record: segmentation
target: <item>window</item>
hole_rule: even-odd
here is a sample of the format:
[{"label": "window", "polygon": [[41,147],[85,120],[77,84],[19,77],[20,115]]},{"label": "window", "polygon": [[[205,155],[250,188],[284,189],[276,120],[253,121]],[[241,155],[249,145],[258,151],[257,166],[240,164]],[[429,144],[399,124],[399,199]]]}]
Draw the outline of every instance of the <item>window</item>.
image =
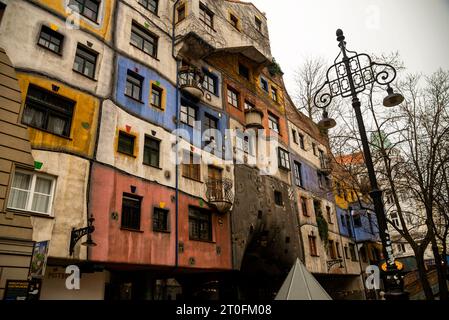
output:
[{"label": "window", "polygon": [[301,163],[295,161],[294,164],[294,168],[295,184],[300,187],[304,186],[303,185],[302,176],[302,167]]},{"label": "window", "polygon": [[333,224],[332,220],[332,216],[331,209],[329,206],[326,206],[326,211],[329,224]]},{"label": "window", "polygon": [[169,230],[168,223],[168,215],[169,211],[168,210],[155,207],[153,211],[153,231],[166,232],[170,231]]},{"label": "window", "polygon": [[233,89],[229,87],[228,86],[227,93],[227,100],[229,104],[237,108],[239,108],[239,93]]},{"label": "window", "polygon": [[312,143],[312,147],[313,153],[316,157],[317,155],[317,151],[316,144],[314,143]]},{"label": "window", "polygon": [[213,15],[212,11],[208,8],[202,3],[200,3],[200,20],[207,26],[213,29]]},{"label": "window", "polygon": [[297,131],[293,129],[292,130],[292,134],[293,142],[296,144],[298,144],[298,140]]},{"label": "window", "polygon": [[269,114],[268,119],[269,124],[269,128],[273,131],[279,134],[280,132],[279,123],[279,119],[275,116],[271,114]]},{"label": "window", "polygon": [[196,119],[196,109],[193,107],[189,106],[181,105],[180,117],[180,121],[192,127],[194,126]]},{"label": "window", "polygon": [[302,212],[304,216],[308,217],[310,216],[308,212],[307,199],[308,198],[302,197],[301,198],[301,204]]},{"label": "window", "polygon": [[341,255],[340,246],[339,242],[336,242],[335,245],[337,256],[339,258],[343,257]]},{"label": "window", "polygon": [[184,150],[183,157],[182,167],[182,171],[183,177],[195,180],[200,181],[200,166],[201,166],[199,157],[198,155],[194,155],[194,153],[186,150]]},{"label": "window", "polygon": [[155,14],[157,14],[158,10],[158,0],[139,0],[139,4],[140,4]]},{"label": "window", "polygon": [[127,195],[124,194],[122,200],[122,208],[121,227],[127,229],[136,230],[140,230],[141,206],[141,198],[136,197]]},{"label": "window", "polygon": [[239,63],[239,75],[240,75],[245,78],[245,79],[250,80],[250,78],[249,69],[245,66],[243,64]]},{"label": "window", "polygon": [[366,263],[367,261],[368,263],[367,253],[365,248],[364,246],[360,248],[360,254],[362,261]]},{"label": "window", "polygon": [[290,168],[290,166],[289,153],[285,150],[281,148],[278,148],[279,166],[280,167],[289,170]]},{"label": "window", "polygon": [[118,147],[117,151],[124,154],[134,156],[134,152],[135,136],[131,135],[128,134],[122,131],[119,132],[118,143]]},{"label": "window", "polygon": [[8,208],[44,214],[51,215],[53,198],[54,195],[55,179],[49,176],[20,170],[16,170],[14,174],[9,197]]},{"label": "window", "polygon": [[315,215],[318,217],[318,216],[322,216],[321,203],[319,200],[314,200],[313,202]]},{"label": "window", "polygon": [[242,131],[238,130],[236,133],[236,148],[239,150],[243,151],[243,152],[252,154],[252,151],[250,137]]},{"label": "window", "polygon": [[279,191],[274,191],[274,196],[275,204],[279,206],[283,206],[283,204],[282,193]]},{"label": "window", "polygon": [[189,207],[189,239],[191,240],[208,241],[212,241],[211,213],[209,211],[198,209],[200,208]]},{"label": "window", "polygon": [[401,225],[400,220],[397,213],[396,212],[392,212],[391,215],[391,219],[393,223],[393,225],[397,227],[398,228],[400,228]]},{"label": "window", "polygon": [[208,166],[208,184],[207,184],[209,195],[211,200],[223,200],[223,188],[222,169],[214,166]]},{"label": "window", "polygon": [[345,256],[346,259],[350,259],[349,248],[346,246],[344,246],[344,250]]},{"label": "window", "polygon": [[39,45],[48,49],[58,54],[60,54],[61,53],[62,45],[64,37],[63,35],[53,30],[46,26],[42,26],[38,42]]},{"label": "window", "polygon": [[218,127],[218,120],[212,116],[207,114],[205,114],[204,119],[204,130],[209,132],[206,133],[205,139],[210,141],[207,143],[212,143],[215,138],[215,131]]},{"label": "window", "polygon": [[398,243],[397,245],[397,249],[399,253],[403,253],[406,252],[405,244],[401,243]]},{"label": "window", "polygon": [[360,214],[358,213],[354,213],[353,216],[354,227],[356,228],[360,228],[362,227],[362,223]]},{"label": "window", "polygon": [[158,37],[134,22],[133,21],[131,31],[131,38],[130,43],[137,48],[155,58],[157,55]]},{"label": "window", "polygon": [[252,103],[246,100],[244,102],[244,110],[250,110],[255,108],[255,105]]},{"label": "window", "polygon": [[330,259],[336,259],[337,257],[335,249],[335,245],[333,240],[328,240],[328,251],[330,252],[328,252]]},{"label": "window", "polygon": [[298,135],[299,137],[299,144],[301,148],[301,149],[305,150],[304,137],[305,136],[299,133]]},{"label": "window", "polygon": [[181,4],[177,9],[177,22],[179,22],[185,19],[186,15],[186,8],[185,4]]},{"label": "window", "polygon": [[310,255],[316,257],[318,256],[316,242],[316,236],[313,236],[309,235],[308,237],[309,243],[309,247]]},{"label": "window", "polygon": [[69,4],[70,7],[74,6],[78,8],[79,13],[85,17],[95,22],[97,21],[98,15],[99,10],[100,0],[71,0]]},{"label": "window", "polygon": [[205,114],[204,127],[206,130],[209,129],[217,129],[218,125],[218,120],[212,116],[208,114]]},{"label": "window", "polygon": [[98,53],[97,53],[78,44],[76,52],[74,64],[73,69],[78,72],[88,77],[93,79],[95,75],[96,63]]},{"label": "window", "polygon": [[160,141],[151,137],[147,136],[145,136],[144,147],[144,154],[143,163],[150,166],[154,167],[159,168],[160,158]]},{"label": "window", "polygon": [[54,94],[51,92],[33,85],[30,85],[27,92],[27,96],[23,113],[22,122],[32,127],[44,130],[54,134],[70,137],[71,125],[75,103],[74,101],[65,98]]},{"label": "window", "polygon": [[260,85],[263,90],[267,92],[268,92],[269,89],[268,82],[267,80],[261,77],[260,80]]},{"label": "window", "polygon": [[203,71],[204,75],[203,88],[207,91],[215,95],[219,94],[218,93],[218,84],[217,86],[218,79],[216,76],[211,73],[204,70]]},{"label": "window", "polygon": [[319,149],[318,151],[320,163],[321,168],[325,168],[327,167],[325,158],[324,151],[323,151]]},{"label": "window", "polygon": [[368,220],[370,233],[374,235],[374,227],[372,219],[372,215],[370,211],[369,213],[367,210],[367,218]]},{"label": "window", "polygon": [[6,5],[4,3],[0,2],[0,25],[4,14],[5,8],[6,10]]},{"label": "window", "polygon": [[278,102],[278,96],[277,89],[273,87],[271,89],[271,97],[273,101]]},{"label": "window", "polygon": [[162,109],[162,105],[163,89],[156,85],[157,84],[152,84],[151,87],[151,105],[157,108]]},{"label": "window", "polygon": [[143,82],[144,78],[128,69],[127,75],[125,93],[125,95],[137,101],[142,102],[142,90]]},{"label": "window", "polygon": [[353,235],[353,227],[352,229],[351,219],[349,215],[346,215],[346,223],[348,231],[349,238],[350,237],[354,236]]},{"label": "window", "polygon": [[358,261],[356,252],[355,247],[355,245],[353,244],[349,244],[349,248],[352,262],[353,261]]},{"label": "window", "polygon": [[230,22],[232,26],[238,30],[239,30],[239,20],[235,15],[231,14],[230,15]]},{"label": "window", "polygon": [[341,214],[340,217],[341,221],[341,225],[344,227],[347,227],[346,220],[346,216],[345,214]]},{"label": "window", "polygon": [[262,32],[262,21],[257,17],[255,17],[255,23],[256,29],[260,32]]},{"label": "window", "polygon": [[318,170],[317,173],[318,184],[320,188],[324,188],[323,178],[324,180],[324,178],[322,173],[320,173],[322,172]]}]

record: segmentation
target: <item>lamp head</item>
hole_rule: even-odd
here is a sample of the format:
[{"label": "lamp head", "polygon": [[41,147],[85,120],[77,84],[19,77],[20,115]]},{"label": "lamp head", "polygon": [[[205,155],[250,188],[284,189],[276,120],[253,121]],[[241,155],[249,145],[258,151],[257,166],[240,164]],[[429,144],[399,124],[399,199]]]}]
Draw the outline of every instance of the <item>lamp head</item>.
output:
[{"label": "lamp head", "polygon": [[318,122],[318,126],[322,129],[327,130],[335,127],[336,125],[336,121],[332,118],[330,118],[326,110],[323,113],[323,118]]},{"label": "lamp head", "polygon": [[394,93],[393,89],[389,86],[388,85],[387,92],[388,93],[387,97],[385,97],[383,101],[383,105],[386,107],[392,107],[396,106],[400,104],[404,101],[404,97],[400,94],[398,93]]}]

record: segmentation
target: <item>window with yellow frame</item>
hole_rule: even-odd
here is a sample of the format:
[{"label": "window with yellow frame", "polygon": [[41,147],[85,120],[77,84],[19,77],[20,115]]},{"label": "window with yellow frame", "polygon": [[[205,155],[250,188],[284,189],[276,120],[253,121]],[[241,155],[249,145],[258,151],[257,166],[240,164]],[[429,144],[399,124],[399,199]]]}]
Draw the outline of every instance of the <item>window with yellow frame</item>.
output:
[{"label": "window with yellow frame", "polygon": [[166,92],[165,88],[161,86],[161,84],[157,81],[150,81],[150,89],[149,102],[151,106],[162,111],[166,110],[165,109],[166,103]]}]

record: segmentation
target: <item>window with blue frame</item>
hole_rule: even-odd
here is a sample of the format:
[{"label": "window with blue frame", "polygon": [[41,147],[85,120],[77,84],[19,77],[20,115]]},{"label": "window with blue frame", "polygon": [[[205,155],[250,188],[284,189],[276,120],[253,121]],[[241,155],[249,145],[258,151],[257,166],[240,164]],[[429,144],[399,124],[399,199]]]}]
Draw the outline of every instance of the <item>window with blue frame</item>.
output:
[{"label": "window with blue frame", "polygon": [[197,111],[194,107],[187,104],[182,101],[181,103],[180,120],[181,122],[190,126],[193,127],[196,120],[197,115]]},{"label": "window with blue frame", "polygon": [[217,96],[218,96],[218,77],[205,69],[203,69],[204,76],[203,87],[205,90]]}]

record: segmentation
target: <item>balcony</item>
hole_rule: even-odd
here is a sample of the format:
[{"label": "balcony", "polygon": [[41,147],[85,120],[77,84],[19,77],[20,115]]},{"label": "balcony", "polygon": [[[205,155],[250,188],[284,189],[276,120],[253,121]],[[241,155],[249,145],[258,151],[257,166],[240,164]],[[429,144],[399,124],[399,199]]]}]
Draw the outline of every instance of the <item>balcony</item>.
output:
[{"label": "balcony", "polygon": [[192,96],[199,99],[204,96],[204,90],[202,86],[204,79],[204,75],[200,69],[193,67],[189,66],[187,67],[182,67],[179,72],[178,77],[179,75],[179,85],[180,89],[186,92]]},{"label": "balcony", "polygon": [[233,184],[231,179],[209,179],[206,183],[207,190],[206,193],[209,205],[215,208],[219,213],[224,214],[228,212],[231,208],[233,204],[234,196],[232,189]]}]

